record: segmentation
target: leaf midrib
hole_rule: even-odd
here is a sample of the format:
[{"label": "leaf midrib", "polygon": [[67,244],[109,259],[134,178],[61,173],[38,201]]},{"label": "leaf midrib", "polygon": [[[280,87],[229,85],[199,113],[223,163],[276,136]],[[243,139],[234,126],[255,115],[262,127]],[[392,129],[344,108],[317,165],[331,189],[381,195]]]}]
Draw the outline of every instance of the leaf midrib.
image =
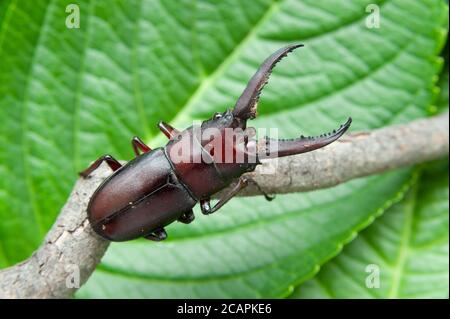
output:
[{"label": "leaf midrib", "polygon": [[83,43],[82,55],[80,59],[80,70],[78,75],[76,88],[75,95],[75,100],[73,114],[73,161],[75,169],[80,169],[80,151],[79,134],[80,122],[79,118],[80,114],[81,93],[81,89],[83,85],[83,77],[85,73],[86,65],[86,52],[91,39],[92,21],[92,16],[94,4],[95,0],[90,0],[88,8],[88,15],[85,39]]},{"label": "leaf midrib", "polygon": [[138,12],[135,23],[133,33],[132,45],[131,54],[132,71],[133,91],[134,98],[136,105],[138,115],[140,120],[143,127],[144,139],[145,140],[149,139],[151,135],[148,123],[143,100],[142,93],[141,82],[138,70],[137,52],[136,52],[139,41],[140,27],[139,29],[143,8],[143,0],[141,0],[138,6]]},{"label": "leaf midrib", "polygon": [[21,149],[23,156],[22,161],[24,172],[24,178],[27,190],[32,207],[33,215],[37,226],[39,238],[42,238],[45,234],[46,230],[42,222],[40,209],[36,198],[35,191],[28,160],[26,159],[30,157],[28,146],[27,129],[27,114],[29,101],[30,85],[32,79],[31,74],[33,73],[36,62],[36,54],[42,43],[43,34],[44,34],[43,30],[46,26],[46,23],[49,17],[49,8],[53,6],[55,0],[50,0],[45,9],[45,13],[40,26],[36,43],[33,47],[33,51],[25,83],[21,114]]}]

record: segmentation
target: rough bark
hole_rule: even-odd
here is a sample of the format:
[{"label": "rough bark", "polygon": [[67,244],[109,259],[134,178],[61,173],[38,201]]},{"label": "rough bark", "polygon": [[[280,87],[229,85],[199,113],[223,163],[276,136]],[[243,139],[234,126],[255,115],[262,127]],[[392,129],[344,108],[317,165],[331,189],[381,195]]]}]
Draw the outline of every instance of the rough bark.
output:
[{"label": "rough bark", "polygon": [[[284,193],[314,190],[333,186],[355,178],[374,174],[439,158],[449,154],[449,115],[447,113],[436,117],[420,120],[404,125],[399,125],[366,132],[362,132],[346,135],[336,142],[322,149],[310,153],[273,160],[267,160],[252,173],[248,173],[267,193]],[[69,298],[77,289],[71,287],[73,283],[74,267],[80,267],[80,286],[86,281],[97,265],[108,247],[109,242],[99,237],[92,231],[86,218],[86,206],[91,195],[104,178],[112,172],[103,164],[89,179],[79,179],[55,223],[48,233],[43,243],[31,257],[23,262],[0,271],[0,298]],[[240,195],[245,196],[259,195],[260,191],[251,183]]]},{"label": "rough bark", "polygon": [[79,267],[79,281],[81,285],[86,281],[100,261],[110,242],[103,239],[92,230],[87,219],[86,210],[88,200],[97,187],[110,173],[104,166],[89,179],[79,179],[76,183],[72,192],[54,224],[47,234],[41,246],[25,261],[0,271],[0,298],[70,298],[76,290],[76,287],[71,288],[76,283],[77,267]]},{"label": "rough bark", "polygon": [[[436,159],[449,153],[449,114],[446,113],[436,117],[418,120],[407,124],[387,127],[371,131],[347,134],[335,142],[321,149],[308,153],[266,161],[253,172],[248,174],[258,183],[262,189],[268,193],[282,193],[301,192],[331,187],[352,179],[375,174]],[[248,187],[238,195],[243,196],[261,195],[261,192],[251,183]]]}]

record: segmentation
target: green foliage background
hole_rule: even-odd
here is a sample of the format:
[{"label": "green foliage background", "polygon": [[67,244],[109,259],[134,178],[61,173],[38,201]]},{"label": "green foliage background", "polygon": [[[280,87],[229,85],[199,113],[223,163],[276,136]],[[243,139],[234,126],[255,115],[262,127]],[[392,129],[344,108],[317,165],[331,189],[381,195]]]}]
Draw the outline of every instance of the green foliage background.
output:
[{"label": "green foliage background", "polygon": [[[59,0],[0,0],[0,266],[5,267],[25,259],[38,246],[66,199],[79,171],[101,154],[110,153],[120,159],[131,159],[130,137],[138,134],[154,148],[165,142],[155,125],[161,119],[181,128],[214,112],[230,108],[261,61],[278,48],[292,42],[301,42],[307,45],[280,62],[263,94],[255,127],[279,127],[281,137],[327,132],[350,115],[354,120],[352,130],[372,129],[431,115],[448,108],[448,68],[440,54],[447,38],[448,8],[443,0],[326,1],[304,0],[228,0],[224,1],[178,0],[79,1]],[[448,161],[410,168],[352,181],[331,189],[301,194],[280,195],[270,205],[260,198],[234,199],[215,215],[206,217],[196,212],[197,220],[189,226],[177,224],[169,226],[169,240],[156,244],[143,240],[111,245],[101,264],[76,297],[344,297],[448,297]],[[66,29],[66,5],[78,3],[81,14],[81,28]],[[368,289],[365,285],[367,264],[380,265],[381,289]],[[366,28],[366,6],[372,2],[380,6],[381,28]]]}]

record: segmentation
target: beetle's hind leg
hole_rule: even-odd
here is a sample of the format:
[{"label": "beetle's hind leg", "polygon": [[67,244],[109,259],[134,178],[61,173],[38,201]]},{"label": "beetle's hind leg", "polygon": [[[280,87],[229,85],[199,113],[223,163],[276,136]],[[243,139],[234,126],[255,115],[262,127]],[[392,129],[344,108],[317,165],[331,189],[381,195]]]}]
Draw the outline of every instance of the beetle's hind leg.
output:
[{"label": "beetle's hind leg", "polygon": [[151,151],[151,148],[144,143],[139,137],[135,136],[132,140],[131,143],[136,156],[139,156],[141,151],[144,153]]},{"label": "beetle's hind leg", "polygon": [[167,237],[167,232],[163,229],[165,228],[159,228],[152,233],[146,236],[145,238],[153,241],[161,241],[166,239]]},{"label": "beetle's hind leg", "polygon": [[178,221],[182,223],[187,224],[191,223],[195,218],[195,216],[193,211],[192,209],[184,213],[179,217]]},{"label": "beetle's hind leg", "polygon": [[110,168],[114,171],[115,171],[122,167],[122,165],[114,158],[110,155],[104,155],[99,158],[88,167],[88,168],[78,174],[82,177],[85,178],[87,177],[94,171],[104,162],[106,162]]}]

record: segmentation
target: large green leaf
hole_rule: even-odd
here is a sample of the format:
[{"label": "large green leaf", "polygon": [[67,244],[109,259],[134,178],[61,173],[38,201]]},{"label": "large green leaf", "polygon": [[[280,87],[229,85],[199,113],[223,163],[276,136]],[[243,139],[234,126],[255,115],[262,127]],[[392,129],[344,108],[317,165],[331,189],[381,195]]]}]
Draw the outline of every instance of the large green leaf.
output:
[{"label": "large green leaf", "polygon": [[441,74],[439,81],[439,87],[440,93],[438,97],[436,105],[437,107],[437,111],[441,111],[448,110],[449,104],[449,72],[448,65],[447,63],[446,67]]},{"label": "large green leaf", "polygon": [[[427,170],[403,201],[386,211],[383,216],[368,229],[362,232],[355,241],[345,248],[341,254],[326,265],[315,278],[302,284],[294,293],[292,297],[305,298],[447,298],[449,291],[449,239],[448,235],[449,219],[449,194],[448,161],[436,165]],[[369,279],[369,289],[366,285],[366,279],[374,270],[369,265],[375,265],[379,274],[379,288],[373,287],[374,282]]]},{"label": "large green leaf", "polygon": [[[25,258],[38,244],[66,198],[79,170],[105,151],[121,159],[131,158],[130,137],[139,134],[154,147],[164,142],[153,124],[162,118],[182,128],[192,120],[231,107],[258,64],[274,50],[290,42],[303,41],[307,47],[292,54],[280,64],[263,94],[256,126],[278,128],[284,137],[328,131],[350,114],[354,119],[353,129],[369,129],[422,117],[433,99],[432,89],[440,64],[437,55],[445,39],[446,7],[440,0],[416,2],[398,0],[386,1],[257,1],[78,1],[81,12],[81,29],[65,28],[65,7],[70,1],[1,2],[0,26],[0,181],[0,263],[7,265]],[[287,295],[294,285],[308,278],[362,228],[402,195],[410,181],[410,170],[357,180],[329,190],[280,196],[269,205],[262,199],[235,199],[214,216],[198,216],[196,222],[188,226],[177,224],[169,227],[169,241],[158,244],[142,241],[112,245],[101,265],[78,296],[85,297],[266,297]],[[376,2],[381,8],[381,29],[368,29],[365,25],[367,4]]]}]

